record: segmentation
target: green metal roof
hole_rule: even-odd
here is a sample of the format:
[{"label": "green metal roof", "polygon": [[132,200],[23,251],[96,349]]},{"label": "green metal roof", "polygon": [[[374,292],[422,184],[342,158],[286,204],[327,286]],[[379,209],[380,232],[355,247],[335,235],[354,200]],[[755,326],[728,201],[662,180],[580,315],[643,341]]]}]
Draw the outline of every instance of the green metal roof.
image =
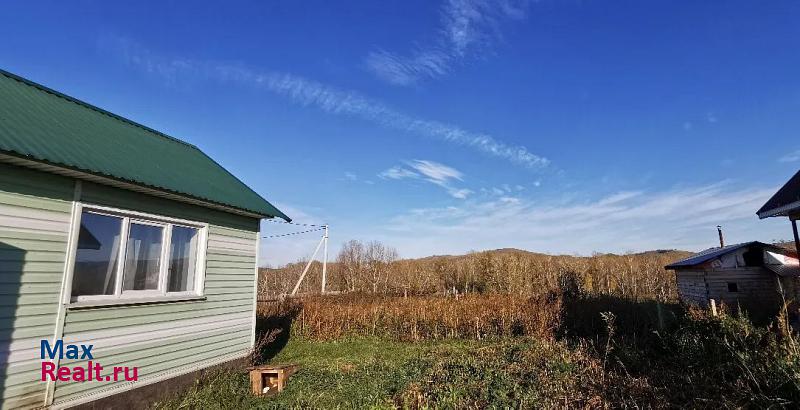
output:
[{"label": "green metal roof", "polygon": [[289,221],[289,217],[276,208],[195,146],[179,140],[2,70],[0,70],[0,151],[9,155],[135,184],[267,217],[279,217]]}]

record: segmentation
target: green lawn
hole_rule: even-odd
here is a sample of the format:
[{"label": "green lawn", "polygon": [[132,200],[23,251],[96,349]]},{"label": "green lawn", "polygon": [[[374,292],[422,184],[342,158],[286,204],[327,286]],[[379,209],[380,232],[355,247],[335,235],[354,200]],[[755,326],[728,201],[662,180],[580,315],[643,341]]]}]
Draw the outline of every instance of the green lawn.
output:
[{"label": "green lawn", "polygon": [[158,404],[156,408],[224,408],[228,409],[261,408],[392,408],[399,395],[411,382],[417,382],[429,368],[431,357],[450,354],[460,355],[476,345],[468,342],[410,343],[365,339],[330,342],[309,342],[293,338],[271,363],[298,363],[301,367],[300,371],[291,377],[286,390],[280,395],[268,398],[256,398],[249,395],[249,380],[245,373],[228,372],[221,373],[199,383],[180,397]]}]

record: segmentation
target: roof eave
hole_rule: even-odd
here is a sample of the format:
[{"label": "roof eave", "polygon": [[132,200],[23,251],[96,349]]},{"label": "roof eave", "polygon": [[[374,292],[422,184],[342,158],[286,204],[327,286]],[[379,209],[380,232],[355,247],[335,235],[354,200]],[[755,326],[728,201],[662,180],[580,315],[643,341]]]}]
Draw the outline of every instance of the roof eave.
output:
[{"label": "roof eave", "polygon": [[777,217],[788,216],[788,214],[796,211],[800,211],[800,201],[796,201],[776,208],[774,208],[757,212],[759,219],[764,219],[770,217]]},{"label": "roof eave", "polygon": [[38,160],[34,160],[0,152],[0,162],[15,165],[64,176],[128,190],[177,201],[201,206],[247,217],[261,219],[278,217],[290,221],[286,215],[271,215],[221,204],[183,194],[147,186],[109,177]]}]

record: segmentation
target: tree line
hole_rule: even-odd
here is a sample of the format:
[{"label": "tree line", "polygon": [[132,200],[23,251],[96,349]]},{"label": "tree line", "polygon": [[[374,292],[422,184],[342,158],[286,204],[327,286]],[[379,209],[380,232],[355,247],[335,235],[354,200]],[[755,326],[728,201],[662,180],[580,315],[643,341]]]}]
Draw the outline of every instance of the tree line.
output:
[{"label": "tree line", "polygon": [[[653,299],[664,301],[675,300],[677,296],[674,272],[665,270],[663,266],[690,254],[682,251],[655,251],[633,254],[594,254],[590,256],[551,255],[511,249],[474,252],[456,256],[435,256],[417,259],[399,259],[396,249],[377,241],[366,242],[351,240],[343,245],[335,260],[328,264],[326,291],[331,292],[400,295],[458,294],[473,293],[499,293],[521,295],[539,295],[554,291],[569,294],[608,295],[638,300]],[[273,298],[291,291],[308,261],[299,261],[277,269],[261,269],[259,293],[261,298]],[[300,293],[307,294],[319,293],[321,289],[321,263],[314,261],[300,289]]]}]

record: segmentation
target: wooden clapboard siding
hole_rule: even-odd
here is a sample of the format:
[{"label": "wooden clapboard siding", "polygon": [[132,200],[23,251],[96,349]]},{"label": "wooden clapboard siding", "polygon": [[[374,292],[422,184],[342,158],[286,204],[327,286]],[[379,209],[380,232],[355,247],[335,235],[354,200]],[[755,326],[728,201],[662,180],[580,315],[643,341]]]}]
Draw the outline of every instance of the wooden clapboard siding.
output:
[{"label": "wooden clapboard siding", "polygon": [[[765,303],[777,302],[779,298],[776,275],[772,272],[760,267],[748,267],[744,268],[730,268],[722,270],[709,272],[706,278],[708,285],[708,292],[709,298],[731,305],[754,302]],[[737,283],[738,292],[728,292],[728,283]]]},{"label": "wooden clapboard siding", "polygon": [[[191,220],[209,224],[204,300],[140,305],[111,306],[68,310],[65,321],[64,342],[92,343],[95,362],[100,363],[106,369],[115,366],[139,367],[139,381],[133,384],[125,381],[85,383],[77,382],[57,382],[55,390],[55,407],[95,399],[156,380],[168,375],[179,375],[247,354],[251,345],[253,320],[254,280],[256,260],[256,249],[259,221],[254,219],[89,183],[84,183],[81,200],[86,203]],[[63,364],[82,364],[82,361],[64,361]]]},{"label": "wooden clapboard siding", "polygon": [[74,181],[66,178],[4,164],[0,164],[0,403],[2,408],[28,408],[41,406],[44,402],[46,384],[40,381],[39,343],[41,339],[53,337],[65,260],[74,188]]},{"label": "wooden clapboard siding", "polygon": [[[676,272],[676,277],[679,296],[684,303],[707,305],[710,299],[714,299],[718,303],[724,303],[731,306],[741,305],[767,305],[776,303],[780,301],[780,291],[776,275],[772,272],[762,267],[740,267],[736,268],[724,268],[705,270],[680,270]],[[797,291],[793,281],[783,280],[785,294],[792,295]],[[728,283],[736,283],[738,292],[729,292]]]},{"label": "wooden clapboard siding", "polygon": [[676,277],[678,292],[680,299],[686,303],[704,306],[707,302],[707,289],[705,279],[705,272],[701,270],[681,270],[676,272]]}]

